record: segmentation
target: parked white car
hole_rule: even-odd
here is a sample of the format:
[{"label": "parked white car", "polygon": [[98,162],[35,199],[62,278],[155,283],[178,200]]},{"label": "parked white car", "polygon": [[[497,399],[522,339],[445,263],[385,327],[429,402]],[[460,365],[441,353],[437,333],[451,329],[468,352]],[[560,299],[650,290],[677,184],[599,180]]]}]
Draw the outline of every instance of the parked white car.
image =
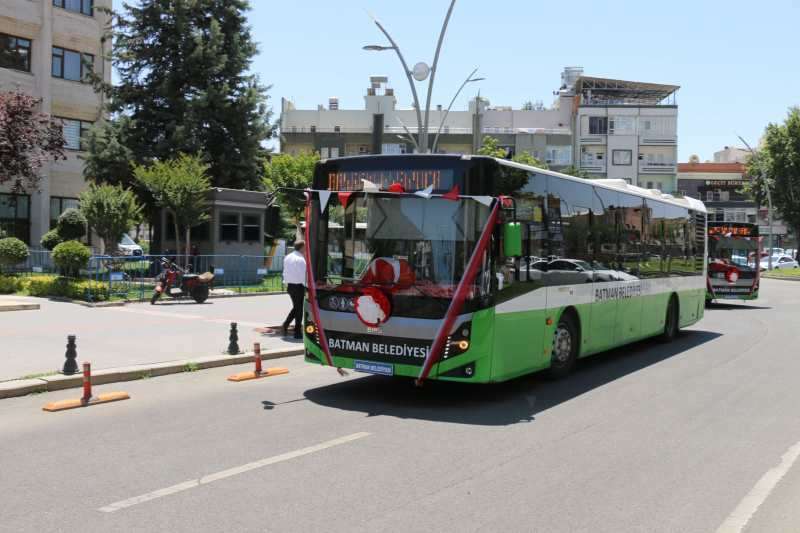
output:
[{"label": "parked white car", "polygon": [[[787,255],[774,255],[772,258],[772,269],[792,269],[800,267],[797,261]],[[769,258],[762,258],[760,265],[761,271],[766,271],[769,267]]]},{"label": "parked white car", "polygon": [[123,234],[122,238],[118,244],[118,248],[121,253],[126,256],[143,256],[143,251],[142,247],[135,242],[128,234]]}]

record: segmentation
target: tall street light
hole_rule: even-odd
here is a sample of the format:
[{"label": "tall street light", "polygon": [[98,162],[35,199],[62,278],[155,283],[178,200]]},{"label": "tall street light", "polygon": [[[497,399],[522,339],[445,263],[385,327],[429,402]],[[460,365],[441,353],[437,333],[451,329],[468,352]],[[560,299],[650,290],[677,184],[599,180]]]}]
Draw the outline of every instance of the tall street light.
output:
[{"label": "tall street light", "polygon": [[[761,164],[758,164],[758,170],[763,184],[766,191],[768,206],[768,227],[769,231],[768,242],[768,269],[770,272],[773,268],[772,254],[773,256],[773,210],[771,194],[771,190],[765,173]],[[753,160],[756,160],[757,154],[752,148],[741,136],[737,136],[746,147],[750,153]]]},{"label": "tall street light", "polygon": [[[446,31],[456,0],[452,0],[440,32],[432,66],[428,67],[424,62],[417,63],[412,70],[408,66],[397,44],[381,23],[376,18],[372,17],[373,21],[379,29],[387,38],[391,46],[373,45],[364,46],[363,49],[369,51],[375,51],[394,50],[401,62],[404,71],[409,82],[414,100],[417,119],[417,126],[419,141],[416,148],[423,153],[429,153],[428,133],[431,97],[440,53]],[[421,82],[426,80],[430,76],[427,94],[424,124],[422,119],[421,108],[414,80]]]},{"label": "tall street light", "polygon": [[476,68],[469,75],[458,89],[441,119],[431,150],[432,152],[436,153],[438,145],[439,138],[449,113],[456,100],[461,92],[467,84],[485,80],[487,78],[473,78],[478,69]]}]

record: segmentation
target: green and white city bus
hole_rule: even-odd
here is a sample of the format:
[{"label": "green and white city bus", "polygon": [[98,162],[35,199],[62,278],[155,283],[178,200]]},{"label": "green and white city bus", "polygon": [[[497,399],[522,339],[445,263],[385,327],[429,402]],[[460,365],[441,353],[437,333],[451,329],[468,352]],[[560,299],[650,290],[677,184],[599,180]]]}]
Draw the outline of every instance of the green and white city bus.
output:
[{"label": "green and white city bus", "polygon": [[449,155],[356,156],[322,161],[316,167],[313,189],[306,191],[306,232],[309,286],[304,329],[307,362],[379,374],[477,383],[498,382],[546,368],[554,375],[567,374],[577,359],[652,336],[673,340],[680,328],[697,322],[703,317],[706,286],[706,210],[700,200],[677,198],[632,186],[621,180],[586,180],[490,157]]},{"label": "green and white city bus", "polygon": [[758,296],[760,279],[760,267],[762,255],[761,239],[758,224],[730,222],[708,222],[708,271],[706,301],[710,302],[720,299],[756,300]]}]

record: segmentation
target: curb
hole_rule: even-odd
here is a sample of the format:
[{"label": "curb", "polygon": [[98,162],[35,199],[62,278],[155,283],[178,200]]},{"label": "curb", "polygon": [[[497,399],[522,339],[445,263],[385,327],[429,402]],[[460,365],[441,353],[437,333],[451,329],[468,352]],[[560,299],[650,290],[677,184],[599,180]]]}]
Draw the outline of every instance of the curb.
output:
[{"label": "curb", "polygon": [[789,276],[784,277],[776,276],[762,276],[763,279],[771,279],[785,281],[800,281],[800,276],[789,277]]},{"label": "curb", "polygon": [[[122,367],[99,370],[92,373],[92,385],[101,385],[183,373],[189,371],[189,367],[199,370],[245,364],[253,361],[254,353],[247,353],[233,356],[212,356]],[[0,382],[0,399],[23,396],[33,393],[50,392],[82,387],[83,378],[81,374],[76,374],[71,376],[59,375],[49,376],[32,379],[25,379]],[[301,355],[305,352],[303,347],[287,349],[283,348],[262,351],[261,356],[262,361]]]},{"label": "curb", "polygon": [[0,303],[0,312],[22,311],[27,310],[40,310],[40,304],[26,303],[12,302],[14,303]]}]

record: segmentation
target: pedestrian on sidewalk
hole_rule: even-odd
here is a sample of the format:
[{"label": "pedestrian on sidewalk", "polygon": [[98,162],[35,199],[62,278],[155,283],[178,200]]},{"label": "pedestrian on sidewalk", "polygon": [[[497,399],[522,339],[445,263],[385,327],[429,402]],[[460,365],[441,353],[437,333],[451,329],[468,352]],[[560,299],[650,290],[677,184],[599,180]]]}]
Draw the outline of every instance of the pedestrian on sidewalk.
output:
[{"label": "pedestrian on sidewalk", "polygon": [[283,332],[284,336],[288,335],[288,329],[293,319],[295,323],[294,339],[302,339],[303,300],[305,295],[306,269],[306,262],[304,253],[305,241],[299,240],[294,243],[294,251],[284,258],[283,281],[287,286],[292,303],[292,309],[283,324]]}]

